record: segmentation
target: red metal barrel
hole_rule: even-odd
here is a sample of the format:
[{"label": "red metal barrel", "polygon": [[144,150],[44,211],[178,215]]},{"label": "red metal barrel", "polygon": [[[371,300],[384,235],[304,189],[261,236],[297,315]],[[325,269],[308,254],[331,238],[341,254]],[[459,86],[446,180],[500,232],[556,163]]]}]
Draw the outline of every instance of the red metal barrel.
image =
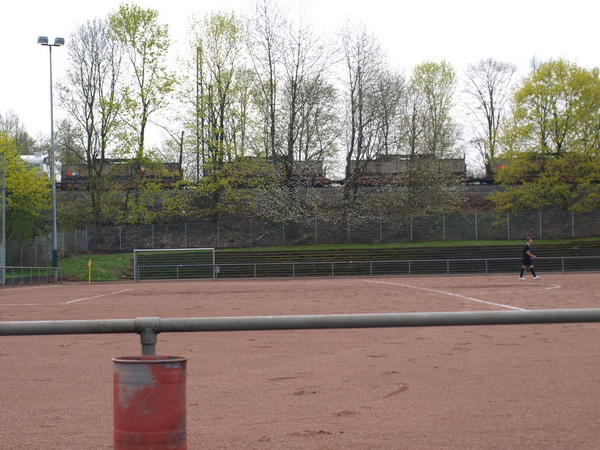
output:
[{"label": "red metal barrel", "polygon": [[114,376],[114,450],[132,450],[187,449],[186,412],[186,357],[151,355],[113,358]]}]

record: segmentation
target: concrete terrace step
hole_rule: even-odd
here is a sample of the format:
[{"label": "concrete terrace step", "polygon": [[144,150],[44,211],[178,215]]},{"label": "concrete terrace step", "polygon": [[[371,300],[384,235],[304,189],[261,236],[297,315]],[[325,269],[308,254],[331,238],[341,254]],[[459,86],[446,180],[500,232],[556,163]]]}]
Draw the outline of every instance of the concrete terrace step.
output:
[{"label": "concrete terrace step", "polygon": [[[216,250],[216,264],[274,263],[297,262],[341,261],[375,261],[398,260],[463,259],[494,258],[520,258],[522,246],[516,245],[500,245],[496,246],[422,248],[372,249],[343,249],[321,250],[314,251],[308,250],[266,251],[229,251]],[[534,243],[533,250],[539,257],[590,256],[600,255],[600,243],[562,244],[545,245],[541,242]]]}]

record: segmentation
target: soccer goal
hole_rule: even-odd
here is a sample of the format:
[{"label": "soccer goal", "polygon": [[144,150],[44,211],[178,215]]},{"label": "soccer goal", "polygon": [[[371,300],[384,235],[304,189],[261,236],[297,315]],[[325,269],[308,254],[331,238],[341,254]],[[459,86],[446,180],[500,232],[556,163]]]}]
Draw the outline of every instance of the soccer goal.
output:
[{"label": "soccer goal", "polygon": [[215,248],[186,248],[184,249],[138,249],[134,250],[134,281],[153,280],[207,279],[214,279],[217,275],[217,268],[215,260]]}]

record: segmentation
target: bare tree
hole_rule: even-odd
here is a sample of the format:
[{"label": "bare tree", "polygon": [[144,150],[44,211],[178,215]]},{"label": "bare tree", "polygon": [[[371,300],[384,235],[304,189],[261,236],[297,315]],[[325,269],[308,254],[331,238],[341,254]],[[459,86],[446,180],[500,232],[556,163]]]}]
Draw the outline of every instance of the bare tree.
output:
[{"label": "bare tree", "polygon": [[378,82],[378,88],[375,92],[375,101],[380,112],[379,118],[381,131],[378,134],[378,152],[379,156],[393,155],[398,153],[400,142],[400,131],[398,125],[398,120],[402,110],[402,106],[408,94],[406,83],[404,78],[398,71],[387,69],[382,72],[381,77]]},{"label": "bare tree", "polygon": [[69,66],[65,80],[59,86],[59,99],[61,106],[81,131],[81,146],[86,153],[79,155],[82,162],[92,166],[96,160],[104,160],[109,145],[114,138],[120,104],[117,91],[121,69],[122,50],[119,44],[113,40],[105,23],[98,20],[94,20],[78,27],[71,36],[69,48]]},{"label": "bare tree", "polygon": [[308,87],[303,94],[305,98],[301,101],[300,112],[300,125],[298,133],[295,154],[294,158],[299,161],[314,161],[326,163],[329,159],[333,159],[338,151],[337,144],[340,133],[340,123],[337,113],[338,92],[324,77],[317,77],[308,83]]},{"label": "bare tree", "polygon": [[[393,115],[388,109],[393,105],[399,105],[395,100],[391,100],[389,95],[396,97],[399,87],[397,77],[390,76],[391,72],[387,69],[384,54],[373,35],[369,34],[363,26],[357,28],[347,27],[342,31],[342,42],[346,75],[346,143],[346,168],[344,198],[346,202],[356,200],[361,179],[370,161],[382,154],[389,143],[388,136]],[[390,90],[390,85],[395,86]]]},{"label": "bare tree", "polygon": [[58,133],[62,164],[85,164],[87,168],[90,200],[95,223],[101,223],[102,195],[105,189],[107,180],[104,173],[105,161],[110,146],[116,137],[117,119],[121,104],[118,91],[121,72],[122,48],[112,37],[105,21],[93,20],[77,27],[70,39],[69,52],[69,66],[64,81],[59,84],[59,99],[61,106],[67,113],[70,119],[70,123],[63,122]]},{"label": "bare tree", "polygon": [[334,152],[337,135],[336,100],[336,92],[328,77],[333,60],[332,49],[327,40],[316,34],[306,21],[306,15],[302,13],[291,19],[282,12],[277,5],[269,0],[258,0],[253,16],[249,19],[248,47],[256,79],[256,102],[264,123],[263,140],[265,151],[259,153],[272,160],[275,165],[283,170],[286,182],[291,189],[298,177],[302,178],[316,166],[304,163],[308,161],[321,163]]},{"label": "bare tree", "polygon": [[485,169],[485,176],[491,178],[494,171],[499,132],[511,95],[511,90],[517,68],[513,64],[497,61],[489,57],[474,65],[469,65],[466,74],[466,83],[465,92],[467,96],[466,105],[473,121],[472,127],[473,137],[471,141],[475,146],[483,160]]},{"label": "bare tree", "polygon": [[406,91],[402,99],[398,121],[399,147],[400,153],[413,158],[417,155],[426,153],[422,146],[422,136],[424,132],[424,124],[422,118],[424,114],[425,105],[422,97],[413,86],[409,86]]},{"label": "bare tree", "polygon": [[257,81],[256,88],[259,109],[263,121],[264,139],[262,139],[264,156],[274,160],[276,156],[276,150],[279,145],[277,132],[278,114],[278,81],[283,52],[282,42],[286,20],[278,5],[271,0],[257,0],[253,14],[248,21],[248,36],[247,41],[250,58]]},{"label": "bare tree", "polygon": [[[298,20],[288,22],[286,37],[283,43],[283,67],[281,101],[283,147],[276,153],[284,168],[287,182],[292,186],[294,178],[307,169],[297,162],[304,161],[323,161],[324,154],[328,149],[323,147],[326,141],[330,146],[331,140],[318,140],[319,135],[314,128],[314,116],[323,111],[330,110],[335,100],[335,92],[326,81],[328,69],[331,65],[331,52],[324,39],[313,32],[312,28],[304,23],[304,17],[299,17]],[[323,114],[319,119],[324,120],[331,119],[331,115]]]}]

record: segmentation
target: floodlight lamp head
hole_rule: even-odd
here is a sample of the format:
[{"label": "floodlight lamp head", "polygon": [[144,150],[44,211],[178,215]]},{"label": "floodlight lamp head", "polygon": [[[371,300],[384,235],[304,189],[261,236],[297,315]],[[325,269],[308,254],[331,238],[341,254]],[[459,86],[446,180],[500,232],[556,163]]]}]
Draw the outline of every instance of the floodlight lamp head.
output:
[{"label": "floodlight lamp head", "polygon": [[65,39],[61,37],[56,37],[54,43],[55,46],[60,46],[65,44]]},{"label": "floodlight lamp head", "polygon": [[37,43],[43,45],[48,45],[48,37],[46,36],[39,36],[38,39]]}]

